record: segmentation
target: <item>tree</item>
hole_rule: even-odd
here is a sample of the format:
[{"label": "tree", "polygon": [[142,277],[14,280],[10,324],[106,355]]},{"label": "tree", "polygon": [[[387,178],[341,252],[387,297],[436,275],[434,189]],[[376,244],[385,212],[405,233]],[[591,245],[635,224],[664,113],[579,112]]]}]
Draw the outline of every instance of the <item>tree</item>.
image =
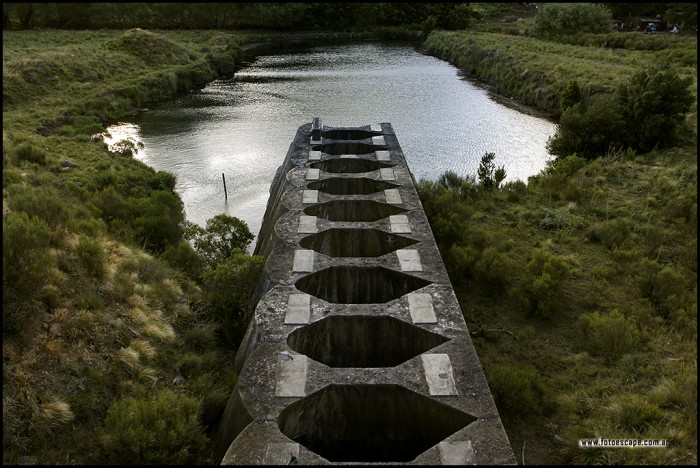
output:
[{"label": "tree", "polygon": [[538,12],[535,18],[532,30],[535,36],[545,38],[573,34],[580,32],[589,33],[605,33],[611,31],[612,17],[610,10],[602,4],[590,3],[544,3],[538,5]]},{"label": "tree", "polygon": [[682,78],[671,70],[663,70],[657,67],[646,70],[641,70],[634,75],[629,82],[621,85],[618,89],[616,94],[620,115],[625,126],[624,130],[627,145],[635,148],[642,152],[647,152],[658,146],[660,148],[672,146],[678,142],[679,130],[684,122],[686,114],[690,109],[694,99],[689,87],[692,82],[692,78]]},{"label": "tree", "polygon": [[487,190],[491,190],[498,189],[506,176],[506,172],[503,166],[496,168],[496,167],[493,161],[495,158],[495,153],[490,152],[486,152],[482,157],[477,173],[478,179],[481,185]]},{"label": "tree", "polygon": [[225,214],[219,214],[207,220],[205,229],[191,222],[185,222],[184,237],[193,242],[194,249],[213,267],[227,260],[236,251],[245,252],[254,238],[245,222],[233,216]]},{"label": "tree", "polygon": [[253,312],[261,275],[264,267],[264,256],[249,256],[236,249],[225,259],[221,260],[202,274],[207,305],[206,313],[214,321],[220,325],[219,332],[224,345],[236,349],[242,340],[248,323]]},{"label": "tree", "polygon": [[566,88],[563,92],[560,99],[560,109],[563,111],[582,101],[583,96],[582,91],[580,85],[577,80],[570,80]]},{"label": "tree", "polygon": [[622,136],[623,124],[620,119],[620,114],[613,98],[605,95],[598,95],[571,106],[563,111],[556,132],[547,142],[547,148],[550,154],[554,155],[558,158],[564,158],[570,155],[575,154],[590,160],[606,154],[609,149],[623,146]]}]

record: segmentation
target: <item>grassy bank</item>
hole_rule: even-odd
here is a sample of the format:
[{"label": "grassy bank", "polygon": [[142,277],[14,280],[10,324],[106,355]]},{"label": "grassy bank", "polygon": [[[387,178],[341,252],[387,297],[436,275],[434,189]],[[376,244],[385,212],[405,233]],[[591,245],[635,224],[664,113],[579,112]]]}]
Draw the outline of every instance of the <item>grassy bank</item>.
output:
[{"label": "grassy bank", "polygon": [[54,464],[117,463],[216,463],[207,434],[215,427],[236,380],[231,367],[235,350],[216,341],[217,324],[203,313],[207,305],[198,276],[191,271],[199,257],[182,245],[183,209],[170,174],[155,171],[132,158],[129,151],[111,153],[94,134],[104,131],[106,125],[137,110],[232,73],[241,60],[243,36],[222,32],[153,32],[136,29],[128,31],[21,31],[3,33],[3,455],[4,463]]},{"label": "grassy bank", "polygon": [[[530,179],[528,184],[517,182],[492,190],[468,175],[447,174],[438,181],[420,181],[420,194],[517,458],[523,463],[572,464],[697,464],[697,97],[686,122],[695,141],[689,146],[637,155],[634,151],[608,153],[590,162],[572,155]],[[502,93],[556,115],[560,96],[569,80],[576,79],[587,93],[611,93],[636,70],[660,62],[691,78],[696,93],[696,38],[626,34],[571,37],[564,43],[537,40],[523,35],[526,24],[495,27],[499,33],[434,31],[427,39],[426,47]],[[610,449],[581,449],[577,440],[597,438],[669,440],[668,448]]]},{"label": "grassy bank", "polygon": [[[475,31],[434,31],[427,37],[424,46],[430,53],[449,61],[467,72],[470,77],[487,82],[495,92],[508,97],[513,97],[535,108],[555,114],[559,113],[559,98],[570,80],[577,80],[587,94],[610,93],[638,70],[648,68],[654,64],[675,70],[681,77],[694,77],[694,89],[697,89],[697,40],[693,37],[678,37],[667,35],[647,35],[640,33],[581,34],[569,38],[569,43],[538,40],[521,34],[527,27],[525,22],[521,30],[514,26],[510,34],[504,32],[490,33]],[[697,108],[691,117],[697,119]]]}]

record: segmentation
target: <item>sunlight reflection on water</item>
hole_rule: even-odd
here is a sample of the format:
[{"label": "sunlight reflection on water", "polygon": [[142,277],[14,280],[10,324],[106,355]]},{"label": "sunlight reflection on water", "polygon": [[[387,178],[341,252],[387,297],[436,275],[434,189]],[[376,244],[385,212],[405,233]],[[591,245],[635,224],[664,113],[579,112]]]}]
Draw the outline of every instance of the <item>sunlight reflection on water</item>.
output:
[{"label": "sunlight reflection on water", "polygon": [[[270,186],[276,170],[283,160],[299,126],[320,115],[325,126],[359,126],[385,122],[392,124],[411,171],[416,178],[435,179],[449,169],[461,175],[475,174],[484,152],[496,153],[495,165],[506,167],[507,180],[525,180],[543,169],[550,158],[545,144],[556,128],[553,122],[519,112],[494,101],[487,92],[464,79],[457,68],[442,60],[418,53],[412,46],[363,43],[319,47],[258,57],[231,79],[214,81],[204,88],[170,101],[123,124],[109,128],[112,138],[132,140],[141,146],[134,157],[157,169],[176,174],[176,190],[184,202],[187,219],[202,225],[215,214],[226,213],[241,218],[257,235],[265,211]],[[228,200],[223,195],[222,172],[226,177]]]}]

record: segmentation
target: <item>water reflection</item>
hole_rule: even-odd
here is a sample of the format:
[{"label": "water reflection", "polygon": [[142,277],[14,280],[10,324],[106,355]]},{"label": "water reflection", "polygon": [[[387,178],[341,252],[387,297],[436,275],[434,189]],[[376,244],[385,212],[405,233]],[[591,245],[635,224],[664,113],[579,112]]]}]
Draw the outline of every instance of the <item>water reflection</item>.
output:
[{"label": "water reflection", "polygon": [[[550,158],[546,151],[546,140],[555,132],[555,123],[528,115],[497,103],[483,90],[463,79],[457,68],[436,58],[418,53],[413,47],[404,45],[364,43],[291,50],[259,57],[232,79],[215,81],[204,88],[169,102],[132,120],[128,127],[132,137],[145,144],[135,157],[154,168],[174,173],[177,178],[176,190],[182,197],[188,219],[201,225],[216,214],[225,213],[242,218],[257,235],[267,201],[270,184],[277,168],[283,160],[299,126],[319,115],[327,126],[358,126],[384,122],[392,124],[413,174],[417,179],[423,177],[435,179],[448,169],[463,175],[475,174],[482,155],[486,152],[496,153],[495,164],[506,166],[507,180],[526,179],[542,169]],[[228,203],[223,194],[222,173],[226,175]]]}]

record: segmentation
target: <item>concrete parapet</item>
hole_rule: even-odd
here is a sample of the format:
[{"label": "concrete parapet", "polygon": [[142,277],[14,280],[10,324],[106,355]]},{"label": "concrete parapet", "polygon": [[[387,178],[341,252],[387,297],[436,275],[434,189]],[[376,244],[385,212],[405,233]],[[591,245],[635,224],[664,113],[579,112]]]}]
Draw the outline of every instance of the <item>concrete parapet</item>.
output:
[{"label": "concrete parapet", "polygon": [[441,464],[516,464],[515,459],[415,187],[415,183],[390,123],[353,127],[325,127],[316,119],[300,127],[273,182],[255,253],[267,257],[261,297],[235,360],[239,378],[222,418],[218,444],[223,464],[345,464],[360,463]]}]

